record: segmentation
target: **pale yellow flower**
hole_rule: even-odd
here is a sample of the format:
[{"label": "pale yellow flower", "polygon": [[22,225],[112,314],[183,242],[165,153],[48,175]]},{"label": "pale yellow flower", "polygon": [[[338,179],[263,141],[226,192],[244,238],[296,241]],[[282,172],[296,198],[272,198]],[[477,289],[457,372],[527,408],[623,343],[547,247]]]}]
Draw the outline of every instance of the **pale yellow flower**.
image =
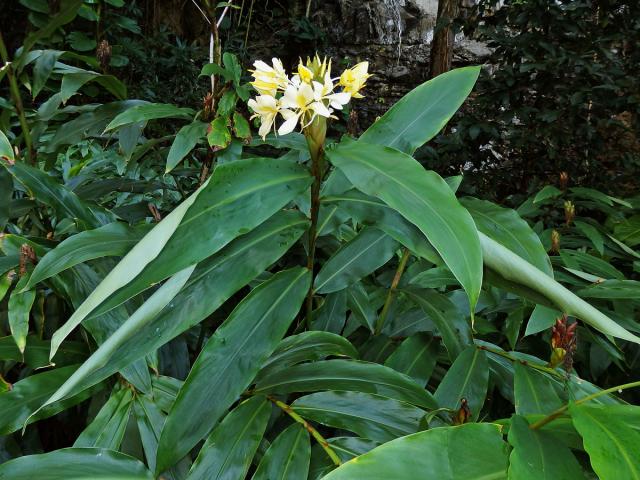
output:
[{"label": "pale yellow flower", "polygon": [[259,130],[259,134],[264,140],[274,124],[276,117],[280,110],[280,102],[274,97],[270,95],[261,95],[248,101],[248,106],[256,113],[250,118],[252,119],[258,117],[260,118],[261,124]]},{"label": "pale yellow flower", "polygon": [[284,90],[289,82],[286,72],[283,67],[282,62],[276,58],[272,58],[272,66],[260,60],[254,62],[255,69],[251,71],[254,81],[250,84],[262,95],[269,95],[275,97],[278,90]]},{"label": "pale yellow flower", "polygon": [[349,69],[345,70],[340,77],[339,85],[343,86],[343,91],[350,94],[353,98],[363,98],[363,96],[358,92],[364,87],[367,80],[371,75],[368,72],[368,62],[362,62]]},{"label": "pale yellow flower", "polygon": [[281,100],[282,109],[279,111],[285,120],[278,130],[279,134],[284,135],[293,131],[299,120],[303,128],[313,121],[316,115],[326,117],[330,117],[331,113],[322,100],[318,100],[313,87],[305,82],[298,85],[291,84],[287,87]]}]

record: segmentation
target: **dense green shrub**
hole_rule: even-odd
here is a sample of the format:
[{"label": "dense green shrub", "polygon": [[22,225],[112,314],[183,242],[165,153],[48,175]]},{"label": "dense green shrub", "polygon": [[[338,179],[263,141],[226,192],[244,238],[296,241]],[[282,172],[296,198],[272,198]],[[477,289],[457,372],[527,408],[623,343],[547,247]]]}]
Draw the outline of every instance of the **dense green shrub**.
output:
[{"label": "dense green shrub", "polygon": [[533,189],[566,170],[575,182],[599,187],[612,193],[631,192],[638,188],[637,177],[640,167],[639,119],[640,91],[640,4],[635,1],[548,0],[506,1],[500,9],[494,9],[492,0],[485,0],[478,3],[475,13],[465,26],[468,34],[475,34],[493,49],[488,68],[481,77],[470,107],[447,133],[439,137],[434,145],[420,154],[427,165],[436,166],[440,171],[464,169],[483,192],[501,199],[512,193]]},{"label": "dense green shrub", "polygon": [[[255,64],[261,97],[250,98],[245,71],[236,56],[226,52],[202,68],[202,76],[214,75],[215,89],[200,111],[172,103],[127,99],[126,88],[115,76],[99,71],[96,57],[46,48],[50,35],[58,34],[88,2],[68,1],[44,29],[29,35],[4,70],[0,141],[0,421],[0,479],[157,478],[410,479],[419,478],[632,478],[640,468],[637,395],[639,308],[638,201],[575,186],[570,174],[520,203],[516,211],[482,199],[460,195],[462,176],[444,178],[420,165],[411,155],[438,134],[475,86],[479,67],[457,69],[417,87],[359,137],[325,138],[328,109],[355,100],[367,78],[366,63],[349,70],[335,83],[318,58],[298,68],[303,88],[278,68]],[[282,103],[284,88],[307,99],[302,103]],[[247,118],[247,104],[261,119],[257,136]],[[281,135],[268,134],[271,119]],[[44,98],[34,106],[19,99]],[[285,133],[301,123],[303,133]]]}]

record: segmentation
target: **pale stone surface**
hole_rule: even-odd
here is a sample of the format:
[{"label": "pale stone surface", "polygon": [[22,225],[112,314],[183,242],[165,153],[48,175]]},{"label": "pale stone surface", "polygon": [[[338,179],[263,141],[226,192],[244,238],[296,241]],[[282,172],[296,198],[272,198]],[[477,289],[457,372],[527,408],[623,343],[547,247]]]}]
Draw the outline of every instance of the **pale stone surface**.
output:
[{"label": "pale stone surface", "polygon": [[435,16],[437,15],[438,4],[438,0],[413,0],[417,7],[424,13]]}]

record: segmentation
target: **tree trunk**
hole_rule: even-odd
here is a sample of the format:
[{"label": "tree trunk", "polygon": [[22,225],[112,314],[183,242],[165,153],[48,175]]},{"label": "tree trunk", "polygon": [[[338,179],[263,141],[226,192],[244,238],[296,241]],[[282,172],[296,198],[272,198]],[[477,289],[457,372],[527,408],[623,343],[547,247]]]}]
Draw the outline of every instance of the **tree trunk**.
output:
[{"label": "tree trunk", "polygon": [[450,70],[452,62],[454,41],[455,33],[453,27],[453,22],[458,14],[458,4],[459,0],[439,0],[436,26],[433,39],[430,57],[430,78],[434,77]]}]

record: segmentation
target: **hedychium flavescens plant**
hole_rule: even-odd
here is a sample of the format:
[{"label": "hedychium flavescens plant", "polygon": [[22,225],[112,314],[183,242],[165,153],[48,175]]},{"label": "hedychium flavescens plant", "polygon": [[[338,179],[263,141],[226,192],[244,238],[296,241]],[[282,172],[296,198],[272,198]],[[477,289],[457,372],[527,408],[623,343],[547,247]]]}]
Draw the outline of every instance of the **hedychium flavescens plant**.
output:
[{"label": "hedychium flavescens plant", "polygon": [[[320,205],[320,188],[325,171],[324,152],[328,119],[338,119],[332,112],[340,110],[354,98],[363,98],[361,92],[370,76],[368,72],[368,62],[362,62],[351,68],[345,69],[339,77],[331,78],[332,68],[330,60],[322,59],[317,55],[312,59],[308,58],[305,64],[301,59],[295,74],[289,77],[279,59],[273,57],[271,66],[260,60],[254,63],[252,87],[260,94],[254,99],[250,99],[248,105],[255,113],[252,118],[260,118],[259,135],[264,139],[272,129],[280,135],[289,134],[299,127],[305,137],[310,155],[310,170],[314,180],[310,192],[310,209],[311,225],[309,233],[307,268],[313,272],[315,265],[315,255],[318,217]],[[313,287],[311,287],[306,302],[306,316],[307,326],[311,328],[313,304]],[[284,121],[278,128],[277,123],[280,116]]]},{"label": "hedychium flavescens plant", "polygon": [[[15,381],[10,392],[0,378],[0,432],[10,434],[110,388],[109,399],[70,448],[0,463],[0,478],[30,478],[55,468],[64,479],[70,462],[86,478],[109,475],[113,478],[225,478],[338,480],[360,478],[524,478],[511,473],[534,468],[533,479],[550,474],[547,468],[567,467],[554,476],[579,479],[582,466],[602,478],[632,478],[639,469],[633,422],[639,408],[622,403],[609,383],[603,390],[588,381],[589,344],[599,359],[604,349],[619,358],[637,354],[637,324],[625,316],[637,309],[636,296],[626,301],[619,294],[638,288],[636,282],[622,278],[599,257],[577,250],[569,274],[550,259],[537,232],[515,211],[478,198],[456,196],[462,177],[444,178],[419,163],[412,155],[446,125],[474,87],[480,67],[458,68],[422,84],[402,98],[358,137],[332,138],[327,125],[353,99],[360,98],[369,74],[366,61],[333,76],[329,62],[315,57],[288,74],[280,61],[256,62],[251,73],[257,95],[250,101],[239,60],[225,53],[220,64],[208,64],[202,73],[218,75],[218,90],[208,102],[208,115],[172,105],[137,102],[103,109],[99,131],[128,138],[141,122],[162,118],[187,119],[169,148],[165,182],[199,169],[173,169],[196,149],[211,161],[211,176],[191,180],[177,204],[150,223],[123,222],[124,211],[105,201],[89,201],[60,180],[16,157],[8,136],[0,133],[0,185],[16,185],[15,199],[52,217],[53,240],[13,215],[0,241],[0,263],[18,273],[0,285],[9,296],[11,336],[0,338],[0,355],[48,369]],[[67,303],[64,318],[29,336],[31,302],[45,288]],[[140,440],[138,460],[120,452],[128,426]],[[563,234],[583,224],[579,193]],[[630,246],[603,240],[598,248],[635,256]],[[244,100],[260,123],[260,139],[252,138]],[[614,421],[616,435],[628,441],[611,442],[601,425]],[[583,264],[595,266],[614,281],[578,270]],[[185,366],[183,378],[167,367],[166,357]],[[592,462],[579,466],[572,449]],[[618,388],[633,389],[639,382],[628,382]],[[74,333],[81,326],[89,335]]]}]

